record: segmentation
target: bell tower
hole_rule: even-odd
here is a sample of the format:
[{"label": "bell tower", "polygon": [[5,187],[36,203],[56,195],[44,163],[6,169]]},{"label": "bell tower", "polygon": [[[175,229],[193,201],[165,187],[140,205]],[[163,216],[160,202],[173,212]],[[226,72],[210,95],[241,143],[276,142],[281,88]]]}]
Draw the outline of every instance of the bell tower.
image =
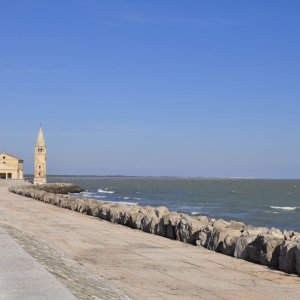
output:
[{"label": "bell tower", "polygon": [[34,184],[45,184],[46,182],[46,145],[44,137],[42,128],[40,127],[35,147],[35,151],[34,170]]}]

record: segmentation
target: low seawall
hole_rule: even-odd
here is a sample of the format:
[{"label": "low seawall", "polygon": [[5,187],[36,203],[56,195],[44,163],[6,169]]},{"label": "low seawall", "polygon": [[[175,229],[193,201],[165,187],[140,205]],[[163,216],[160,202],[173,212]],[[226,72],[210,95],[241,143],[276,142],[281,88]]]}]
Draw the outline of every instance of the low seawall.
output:
[{"label": "low seawall", "polygon": [[0,188],[1,186],[5,187],[16,186],[20,186],[31,185],[31,183],[27,181],[23,180],[6,179],[0,179]]},{"label": "low seawall", "polygon": [[254,227],[248,226],[241,222],[209,219],[205,216],[192,217],[188,215],[175,212],[171,212],[165,207],[143,207],[136,205],[117,204],[109,202],[101,202],[96,200],[77,198],[73,196],[48,192],[44,190],[36,189],[32,186],[14,186],[9,189],[11,192],[57,206],[68,209],[88,215],[150,233],[202,247],[231,256],[275,268],[288,273],[300,274],[300,233],[293,231],[282,231],[276,228]]}]

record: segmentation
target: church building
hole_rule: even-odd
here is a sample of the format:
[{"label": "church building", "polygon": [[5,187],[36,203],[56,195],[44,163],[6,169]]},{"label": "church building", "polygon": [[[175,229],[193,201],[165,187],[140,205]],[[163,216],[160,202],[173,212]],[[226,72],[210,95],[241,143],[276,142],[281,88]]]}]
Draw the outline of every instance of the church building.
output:
[{"label": "church building", "polygon": [[[23,165],[24,161],[17,157],[8,153],[2,152],[0,155],[0,180],[4,179],[7,180],[24,180],[24,169]],[[47,183],[46,180],[46,145],[42,128],[40,128],[38,134],[35,147],[34,168],[34,184],[43,184]]]},{"label": "church building", "polygon": [[15,156],[8,153],[2,152],[4,153],[0,153],[0,179],[8,179],[19,180],[17,179],[23,180],[24,173],[23,160]]}]

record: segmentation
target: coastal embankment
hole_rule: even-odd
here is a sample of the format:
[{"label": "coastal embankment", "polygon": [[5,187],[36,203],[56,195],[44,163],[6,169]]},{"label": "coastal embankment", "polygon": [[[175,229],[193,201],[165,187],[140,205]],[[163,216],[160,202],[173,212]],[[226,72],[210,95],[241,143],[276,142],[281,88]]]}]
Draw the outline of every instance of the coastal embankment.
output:
[{"label": "coastal embankment", "polygon": [[[61,207],[133,228],[164,237],[199,246],[227,255],[268,266],[289,273],[295,273],[300,274],[300,233],[293,231],[282,231],[276,228],[256,227],[250,227],[241,222],[210,219],[205,216],[201,216],[193,217],[186,214],[171,212],[165,207],[144,207],[136,205],[117,204],[109,202],[101,202],[96,200],[77,198],[67,195],[52,193],[48,192],[47,186],[43,187],[45,190],[37,189],[30,186],[20,187],[10,187],[10,191],[15,193]],[[57,186],[58,191],[62,190]]]},{"label": "coastal embankment", "polygon": [[[20,188],[27,197],[7,192],[7,188],[0,187],[0,198],[1,226],[31,255],[60,280],[79,299],[108,298],[100,295],[112,290],[119,295],[123,292],[123,296],[138,299],[300,299],[300,280],[299,276],[277,271],[263,265],[254,264],[199,247],[166,238],[167,234],[174,234],[191,241],[192,234],[182,234],[190,227],[182,220],[177,230],[171,222],[171,213],[165,208],[136,208],[132,213],[131,221],[136,228],[138,224],[149,225],[137,209],[152,210],[166,221],[165,216],[169,215],[169,221],[166,225],[161,221],[161,225],[153,228],[160,228],[165,235],[164,237],[146,233],[141,230],[133,230],[127,226],[123,226],[92,216],[92,211],[100,213],[101,205],[106,207],[106,219],[119,218],[120,206],[110,203],[103,203],[91,200],[76,199],[72,196],[53,194],[28,188]],[[46,200],[55,205],[45,205]],[[128,211],[135,208],[127,206]],[[176,213],[172,213],[174,218]]]}]

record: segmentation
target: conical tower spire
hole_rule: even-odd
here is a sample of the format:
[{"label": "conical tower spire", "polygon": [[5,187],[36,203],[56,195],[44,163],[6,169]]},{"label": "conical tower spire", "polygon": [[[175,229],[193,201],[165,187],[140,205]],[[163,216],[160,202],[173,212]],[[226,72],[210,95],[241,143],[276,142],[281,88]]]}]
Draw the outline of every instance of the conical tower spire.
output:
[{"label": "conical tower spire", "polygon": [[36,147],[44,147],[45,145],[45,141],[43,132],[42,127],[40,127],[37,138],[36,143]]}]

